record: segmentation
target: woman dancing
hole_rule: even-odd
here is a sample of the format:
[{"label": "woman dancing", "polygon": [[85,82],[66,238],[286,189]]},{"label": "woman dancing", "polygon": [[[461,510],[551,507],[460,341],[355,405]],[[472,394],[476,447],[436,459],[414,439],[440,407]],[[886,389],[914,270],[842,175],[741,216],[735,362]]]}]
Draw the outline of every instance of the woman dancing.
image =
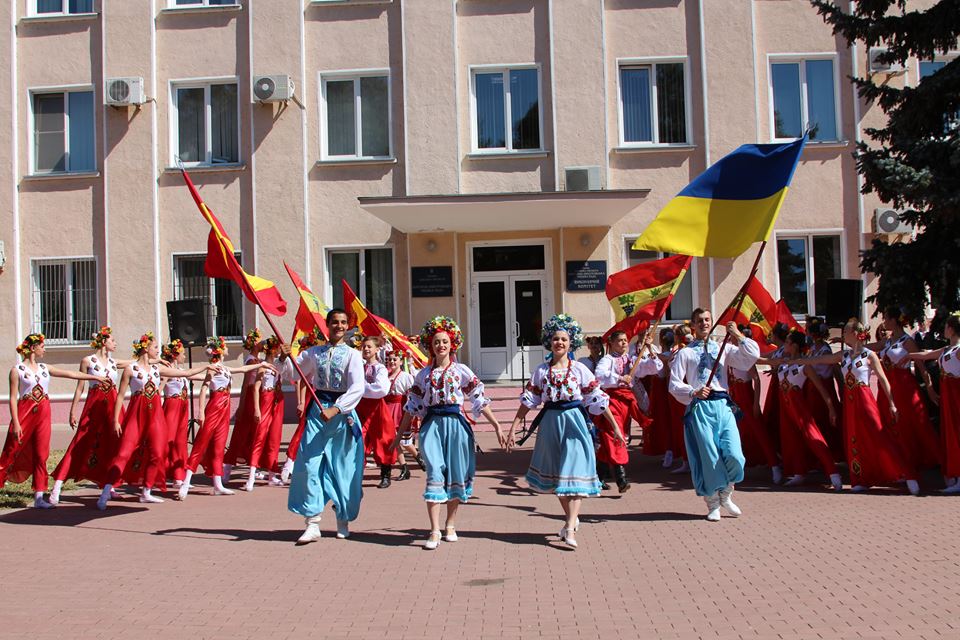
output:
[{"label": "woman dancing", "polygon": [[363,397],[357,407],[357,413],[361,420],[365,444],[365,450],[371,454],[376,464],[380,469],[380,480],[378,488],[386,488],[390,486],[390,477],[392,466],[396,462],[397,453],[393,446],[397,426],[389,413],[384,399],[390,389],[390,381],[386,367],[379,362],[380,338],[376,336],[365,336],[361,343],[361,355],[364,361],[364,371],[365,385]]},{"label": "woman dancing", "polygon": [[[390,414],[395,425],[399,427],[403,420],[403,411],[407,398],[407,394],[414,384],[414,376],[401,369],[402,358],[400,353],[396,350],[389,350],[384,358],[390,383],[388,394],[384,398],[387,410]],[[406,458],[407,454],[412,457],[423,470],[425,466],[414,441],[414,433],[418,432],[418,425],[411,422],[410,432],[400,434],[400,449],[398,453],[398,462],[400,466],[400,473],[397,478],[398,481],[410,479],[410,472]]]},{"label": "woman dancing", "polygon": [[280,343],[276,336],[272,336],[263,341],[261,350],[264,354],[264,361],[272,367],[263,367],[258,371],[252,392],[254,417],[258,423],[253,437],[249,459],[249,474],[243,490],[249,492],[253,491],[259,468],[269,470],[268,483],[272,486],[282,485],[276,472],[277,462],[282,431],[284,411],[284,398],[281,377],[276,368],[279,364]]},{"label": "woman dancing", "polygon": [[[257,368],[249,370],[245,373],[241,387],[237,411],[235,415],[234,426],[227,449],[223,456],[223,484],[229,484],[232,467],[238,463],[249,463],[254,435],[258,422],[254,415],[254,397],[253,389],[257,376]],[[246,354],[243,359],[243,366],[259,363],[262,346],[262,332],[256,327],[247,333],[243,341],[242,346]]]}]

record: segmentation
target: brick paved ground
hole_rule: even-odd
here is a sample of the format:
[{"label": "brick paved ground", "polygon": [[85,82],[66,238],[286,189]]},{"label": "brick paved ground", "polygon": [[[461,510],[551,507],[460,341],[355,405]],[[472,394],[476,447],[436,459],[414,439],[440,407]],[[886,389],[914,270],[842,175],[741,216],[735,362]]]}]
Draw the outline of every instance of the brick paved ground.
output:
[{"label": "brick paved ground", "polygon": [[[368,470],[363,507],[351,540],[324,539],[313,545],[294,547],[303,523],[285,510],[286,490],[262,486],[252,494],[213,498],[206,487],[186,501],[143,507],[131,496],[102,514],[93,508],[93,490],[69,496],[55,512],[19,511],[0,514],[0,637],[8,638],[352,638],[505,638],[960,638],[958,534],[960,499],[932,495],[916,498],[895,490],[868,495],[834,495],[824,489],[770,490],[760,469],[751,472],[737,496],[746,516],[713,524],[704,521],[703,503],[691,492],[689,476],[666,476],[655,460],[637,458],[630,468],[635,487],[621,498],[615,495],[587,501],[576,552],[558,545],[559,507],[554,497],[529,494],[521,480],[530,449],[512,454],[488,453],[479,458],[478,498],[460,512],[460,540],[428,553],[421,548],[427,529],[420,474],[387,490],[375,489],[376,470]],[[335,520],[329,515],[322,526],[331,534]]]}]

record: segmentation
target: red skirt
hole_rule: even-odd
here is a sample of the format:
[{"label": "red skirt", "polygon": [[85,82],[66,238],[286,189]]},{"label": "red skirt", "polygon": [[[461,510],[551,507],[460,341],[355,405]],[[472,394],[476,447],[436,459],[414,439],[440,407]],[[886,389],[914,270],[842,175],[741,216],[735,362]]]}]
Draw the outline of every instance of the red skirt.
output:
[{"label": "red skirt", "polygon": [[305,403],[305,407],[303,412],[300,416],[298,426],[293,435],[287,447],[286,456],[288,460],[295,461],[300,442],[305,427],[306,417],[311,400],[308,398]]},{"label": "red skirt", "polygon": [[[603,463],[621,465],[628,463],[628,451],[626,446],[617,442],[614,438],[614,432],[603,414],[593,416],[593,420],[597,430],[600,444],[597,454],[597,460]],[[604,389],[610,398],[609,409],[624,435],[628,433],[627,426],[632,418],[643,424],[640,411],[632,390],[628,388]]]},{"label": "red skirt", "polygon": [[836,472],[835,460],[826,441],[817,425],[807,404],[807,399],[802,388],[792,387],[786,391],[781,391],[780,406],[780,429],[784,472],[789,475],[804,475],[815,461],[828,476]]},{"label": "red skirt", "polygon": [[131,398],[121,423],[122,431],[117,453],[109,467],[106,478],[108,484],[115,485],[121,482],[150,489],[156,486],[165,487],[167,444],[167,427],[159,394],[148,397],[139,392]]},{"label": "red skirt", "polygon": [[742,417],[738,424],[738,429],[741,437],[742,447],[748,465],[761,465],[774,466],[778,465],[776,450],[762,420],[762,416],[758,417],[754,414],[755,398],[755,391],[751,382],[730,379],[730,397],[742,412]]},{"label": "red skirt", "polygon": [[279,388],[274,389],[260,390],[260,408],[261,418],[255,433],[250,456],[249,465],[256,468],[274,470],[277,462],[279,447],[279,440],[282,429],[284,404],[283,391]]},{"label": "red skirt", "polygon": [[225,452],[222,456],[222,462],[227,464],[234,465],[238,463],[249,463],[254,439],[258,424],[254,416],[253,393],[253,385],[242,387],[237,411],[235,415],[233,431],[230,435],[230,440]]},{"label": "red skirt", "polygon": [[51,430],[51,415],[48,397],[44,394],[39,401],[30,396],[19,399],[17,406],[18,416],[22,433],[19,442],[13,431],[11,422],[0,458],[0,488],[4,487],[6,482],[19,483],[23,482],[32,475],[33,479],[32,485],[34,492],[46,491],[48,486],[47,460],[49,456],[49,450]]},{"label": "red skirt", "polygon": [[768,376],[769,380],[769,385],[766,392],[762,409],[762,413],[763,423],[768,435],[769,440],[773,443],[775,450],[779,451],[780,447],[780,394],[778,377],[774,374]]},{"label": "red skirt", "polygon": [[[829,419],[829,408],[814,384],[808,383],[803,387],[809,408],[813,418],[830,447],[834,460],[844,460],[842,429],[840,423],[836,426],[831,425]],[[839,399],[837,395],[836,386],[833,377],[819,378],[831,400],[836,411],[840,411]]]},{"label": "red skirt", "polygon": [[224,450],[229,429],[230,408],[230,393],[228,388],[210,394],[204,413],[204,421],[196,435],[191,452],[186,465],[187,470],[195,473],[198,467],[202,465],[206,474],[210,476],[223,476]]},{"label": "red skirt", "polygon": [[940,387],[940,427],[945,455],[944,475],[948,477],[960,477],[960,377],[941,376]]},{"label": "red skirt", "polygon": [[[120,440],[113,427],[113,414],[117,397],[117,388],[112,385],[105,390],[99,386],[93,387],[88,392],[76,431],[63,457],[51,476],[57,481],[74,480],[89,480],[102,487],[106,483],[109,466],[118,451]],[[121,424],[125,412],[121,407]]]},{"label": "red skirt", "polygon": [[671,447],[672,413],[670,405],[671,396],[668,391],[668,379],[654,375],[647,378],[650,380],[648,393],[650,404],[650,411],[652,422],[648,427],[644,429],[643,446],[642,450],[644,455],[657,456],[664,454]]},{"label": "red skirt", "polygon": [[189,400],[178,395],[165,398],[163,404],[164,414],[168,429],[167,438],[167,471],[168,477],[176,481],[182,481],[185,476],[185,468],[188,451],[189,411]]},{"label": "red skirt", "polygon": [[943,464],[940,440],[937,436],[929,417],[926,405],[920,395],[919,386],[910,369],[883,367],[888,378],[898,415],[897,422],[890,415],[888,403],[884,402],[879,403],[880,416],[885,426],[897,440],[907,462],[915,470]]},{"label": "red skirt", "polygon": [[905,479],[916,479],[915,470],[908,466],[894,438],[883,426],[877,401],[867,386],[844,387],[843,396],[843,425],[846,454],[849,465],[851,486],[891,485]]},{"label": "red skirt", "polygon": [[358,416],[361,420],[364,437],[365,450],[371,454],[378,465],[394,465],[397,460],[397,452],[392,446],[396,436],[397,424],[384,399],[362,398],[356,409]]}]

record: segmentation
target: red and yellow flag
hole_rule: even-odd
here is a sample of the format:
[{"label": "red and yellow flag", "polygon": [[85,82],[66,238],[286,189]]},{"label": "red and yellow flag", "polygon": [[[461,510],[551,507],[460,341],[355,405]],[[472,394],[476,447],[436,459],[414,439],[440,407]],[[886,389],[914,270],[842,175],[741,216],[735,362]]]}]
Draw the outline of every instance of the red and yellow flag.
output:
[{"label": "red and yellow flag", "polygon": [[753,338],[758,344],[762,353],[766,354],[776,350],[774,346],[768,342],[768,337],[776,323],[783,322],[792,327],[798,326],[792,315],[782,301],[776,302],[758,279],[754,275],[748,282],[742,293],[743,301],[739,313],[734,313],[737,305],[740,301],[739,295],[717,321],[719,325],[733,320],[739,324],[750,326],[753,334]]},{"label": "red and yellow flag", "polygon": [[286,315],[286,302],[273,282],[247,273],[242,269],[234,254],[234,247],[221,224],[204,202],[186,171],[181,169],[186,184],[203,217],[212,226],[208,239],[208,246],[205,264],[205,272],[208,277],[232,280],[240,287],[247,299],[259,305],[264,313],[279,316]]},{"label": "red and yellow flag", "polygon": [[358,326],[365,336],[382,336],[390,341],[394,349],[404,352],[411,356],[420,368],[429,364],[429,360],[423,352],[398,329],[388,321],[370,312],[358,298],[347,282],[342,281],[345,308],[349,316],[351,327]]},{"label": "red and yellow flag", "polygon": [[300,296],[300,301],[295,321],[293,336],[291,340],[291,346],[295,356],[299,349],[299,340],[302,336],[310,334],[316,328],[320,331],[324,338],[328,340],[329,334],[325,319],[329,309],[318,296],[314,294],[295,271],[284,262],[285,267]]},{"label": "red and yellow flag", "polygon": [[664,315],[685,275],[689,268],[692,258],[685,255],[676,255],[637,265],[609,276],[606,285],[606,295],[615,313],[615,325],[605,334],[605,338],[615,331],[625,331],[629,339],[646,331],[652,322],[656,322]]}]

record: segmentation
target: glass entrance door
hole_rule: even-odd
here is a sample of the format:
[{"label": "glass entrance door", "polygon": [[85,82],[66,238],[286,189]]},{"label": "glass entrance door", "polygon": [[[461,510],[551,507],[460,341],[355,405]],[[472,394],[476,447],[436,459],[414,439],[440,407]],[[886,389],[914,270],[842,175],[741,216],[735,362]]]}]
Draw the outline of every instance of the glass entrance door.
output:
[{"label": "glass entrance door", "polygon": [[539,278],[531,278],[523,276],[514,276],[509,279],[512,293],[513,329],[513,347],[511,355],[511,380],[526,380],[539,363],[543,361],[544,351],[539,341],[543,323],[543,280]]},{"label": "glass entrance door", "polygon": [[480,359],[477,373],[482,379],[503,381],[527,379],[534,368],[542,361],[545,353],[540,343],[540,332],[542,327],[544,310],[544,278],[525,276],[484,276],[477,279],[475,292],[479,333],[479,353]]}]

